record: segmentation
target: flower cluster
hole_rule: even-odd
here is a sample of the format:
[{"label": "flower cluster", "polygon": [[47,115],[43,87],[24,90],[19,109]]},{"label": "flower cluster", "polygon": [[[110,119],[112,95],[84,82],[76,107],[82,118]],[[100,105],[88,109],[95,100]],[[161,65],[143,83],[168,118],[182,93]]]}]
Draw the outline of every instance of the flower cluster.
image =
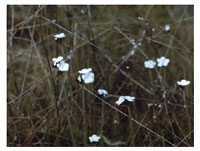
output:
[{"label": "flower cluster", "polygon": [[148,68],[153,69],[158,62],[158,67],[165,67],[169,64],[170,60],[171,59],[168,59],[163,56],[161,57],[156,59],[157,63],[153,60],[149,60],[144,62],[145,69],[146,68]]},{"label": "flower cluster", "polygon": [[133,50],[136,50],[134,49],[139,48],[137,47],[142,45],[142,43],[141,42],[137,42],[133,39],[131,39],[130,42],[133,46]]},{"label": "flower cluster", "polygon": [[131,39],[130,42],[133,46],[133,48],[126,54],[128,55],[122,56],[122,60],[125,61],[126,61],[130,58],[128,57],[134,56],[135,52],[138,47],[142,45],[142,43],[140,42],[136,42],[135,39]]},{"label": "flower cluster", "polygon": [[[83,69],[79,71],[78,72],[82,75],[79,75],[78,79],[81,83],[81,80],[83,80],[85,84],[93,83],[94,81],[94,73],[92,72],[92,68],[86,68],[88,69]],[[63,72],[64,71],[68,71],[69,69],[69,64],[64,61],[62,56],[60,56],[56,58],[52,58],[53,63],[54,61],[54,66],[57,66],[58,70]],[[100,90],[100,94],[101,93],[104,95],[106,95],[106,91],[104,90],[105,91]]]},{"label": "flower cluster", "polygon": [[[153,69],[156,65],[159,67],[167,67],[170,61],[170,59],[166,58],[163,56],[154,60],[148,60],[144,62],[144,67],[146,68]],[[85,84],[89,84],[94,82],[94,78],[95,76],[93,72],[92,73],[92,68],[84,68],[86,69],[79,70],[78,73],[79,73],[78,80],[80,82],[83,80]],[[69,64],[65,62],[63,57],[61,56],[60,56],[56,58],[52,58],[53,63],[59,70],[60,71],[64,72],[69,70]],[[131,39],[130,42],[133,46],[132,50],[125,56],[124,57],[125,62],[129,57],[134,55],[137,48],[143,44],[141,42],[137,42],[133,39]],[[118,106],[125,102],[126,101],[130,102],[134,102],[135,101],[135,97],[131,96],[119,96],[118,100],[115,102]],[[91,143],[96,142],[100,142],[98,141],[102,138],[101,137],[96,135],[97,134],[94,134],[88,138]],[[180,81],[177,81],[177,84],[181,86],[186,86],[190,84],[190,81],[184,80],[184,79]],[[66,37],[67,36],[63,33],[58,34],[54,35],[55,40],[58,40]],[[98,89],[97,91],[99,95],[105,96],[109,94],[108,93],[106,90],[102,89]],[[148,107],[150,107],[154,106],[160,108],[162,107],[162,104],[156,103],[147,103]],[[66,60],[70,60],[71,59],[73,54],[71,49],[69,54],[66,56]],[[170,25],[166,25],[165,27],[165,31],[169,31],[170,29]],[[166,98],[166,93],[164,90],[162,97],[165,98]],[[140,17],[138,17],[139,20],[144,21],[144,18]],[[114,123],[117,124],[120,122],[114,119]],[[125,67],[128,69],[131,67],[127,66]],[[155,31],[154,27],[153,29],[152,27],[152,31]]]}]

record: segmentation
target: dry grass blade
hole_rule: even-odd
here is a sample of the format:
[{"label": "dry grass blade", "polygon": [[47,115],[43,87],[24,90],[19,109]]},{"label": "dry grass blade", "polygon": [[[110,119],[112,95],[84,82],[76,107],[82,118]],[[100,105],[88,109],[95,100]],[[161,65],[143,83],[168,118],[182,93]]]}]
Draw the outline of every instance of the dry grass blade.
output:
[{"label": "dry grass blade", "polygon": [[46,120],[44,120],[33,130],[34,131],[30,133],[25,139],[22,145],[23,146],[30,146],[28,145],[32,142],[31,141],[38,131],[43,127],[46,122]]}]

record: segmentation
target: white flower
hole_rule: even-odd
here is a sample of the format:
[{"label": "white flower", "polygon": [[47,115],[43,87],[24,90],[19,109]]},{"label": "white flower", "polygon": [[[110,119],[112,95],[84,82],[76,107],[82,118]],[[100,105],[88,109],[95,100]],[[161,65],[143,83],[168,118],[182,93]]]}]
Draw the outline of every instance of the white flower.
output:
[{"label": "white flower", "polygon": [[62,58],[64,57],[60,56],[56,58],[52,58],[53,63],[54,61],[54,66],[57,66],[55,65],[64,59]]},{"label": "white flower", "polygon": [[158,65],[159,67],[166,66],[167,66],[170,61],[171,60],[166,58],[163,56],[159,58],[157,58]]},{"label": "white flower", "polygon": [[133,102],[135,99],[135,97],[127,96],[120,96],[118,100],[116,102],[117,105],[120,105],[121,104],[126,100],[130,102]]},{"label": "white flower", "polygon": [[166,24],[168,25],[165,25],[164,29],[165,27],[165,31],[169,31],[170,29],[170,25]]},{"label": "white flower", "polygon": [[[94,81],[94,73],[90,71],[92,71],[92,68],[87,68],[89,69],[83,69],[79,71],[78,72],[83,75],[81,76],[84,81],[84,83],[89,84],[89,83],[93,83]],[[80,81],[80,77],[78,80]]]},{"label": "white flower", "polygon": [[153,69],[155,67],[156,63],[156,62],[152,60],[147,60],[149,61],[145,61],[144,64],[145,68],[148,68]]},{"label": "white flower", "polygon": [[53,63],[54,61],[54,66],[58,66],[56,67],[60,70],[58,71],[68,71],[69,69],[69,64],[68,63],[64,63],[66,62],[64,61],[62,56],[60,56],[56,58],[52,58]]},{"label": "white flower", "polygon": [[108,95],[108,92],[106,90],[102,89],[98,89],[98,94],[100,95],[104,95],[102,96]]},{"label": "white flower", "polygon": [[63,33],[58,34],[54,35],[55,40],[63,38],[65,38],[67,36]]},{"label": "white flower", "polygon": [[94,81],[94,73],[93,72],[89,72],[87,73],[82,75],[82,78],[86,84],[93,83]]},{"label": "white flower", "polygon": [[177,81],[177,84],[181,86],[186,86],[190,84],[190,81],[188,81],[184,79],[180,81]]},{"label": "white flower", "polygon": [[89,137],[89,139],[91,143],[94,142],[98,142],[99,141],[101,137],[94,134],[93,135]]},{"label": "white flower", "polygon": [[60,72],[61,71],[68,71],[69,69],[69,64],[67,63],[64,62],[66,61],[61,61],[61,62],[57,64],[57,66]]}]

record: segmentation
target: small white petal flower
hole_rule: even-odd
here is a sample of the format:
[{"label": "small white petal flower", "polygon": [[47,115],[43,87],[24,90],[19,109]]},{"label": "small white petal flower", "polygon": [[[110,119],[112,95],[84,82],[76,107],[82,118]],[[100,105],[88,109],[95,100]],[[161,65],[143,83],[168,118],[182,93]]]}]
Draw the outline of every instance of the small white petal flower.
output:
[{"label": "small white petal flower", "polygon": [[116,102],[117,106],[118,105],[122,104],[125,100],[124,96],[120,96],[118,100]]},{"label": "small white petal flower", "polygon": [[64,62],[66,61],[61,61],[61,62],[57,64],[57,66],[60,72],[61,71],[68,71],[69,69],[69,64],[67,63]]},{"label": "small white petal flower", "polygon": [[156,31],[155,30],[155,28],[152,28],[152,32]]},{"label": "small white petal flower", "polygon": [[128,96],[124,96],[124,97],[127,101],[132,102],[135,100],[135,97]]},{"label": "small white petal flower", "polygon": [[89,139],[91,143],[96,142],[98,142],[99,141],[101,137],[94,134],[93,135],[89,137]]},{"label": "small white petal flower", "polygon": [[90,71],[92,71],[92,68],[87,68],[89,69],[83,69],[79,71],[78,72],[83,75],[81,76],[84,81],[85,84],[93,83],[94,81],[94,73]]},{"label": "small white petal flower", "polygon": [[152,60],[147,60],[149,61],[145,61],[144,64],[145,68],[148,68],[153,69],[155,67],[156,63],[156,62]]},{"label": "small white petal flower", "polygon": [[102,96],[108,95],[108,92],[106,90],[102,89],[98,89],[98,94],[100,95],[104,95]]},{"label": "small white petal flower", "polygon": [[55,65],[64,59],[62,58],[64,57],[60,56],[56,58],[52,58],[53,63],[54,61],[54,66],[57,66]]},{"label": "small white petal flower", "polygon": [[168,59],[163,56],[159,58],[157,58],[158,66],[158,67],[167,66],[170,61],[170,59]]},{"label": "small white petal flower", "polygon": [[54,35],[55,40],[65,38],[67,36],[63,33],[58,34]]},{"label": "small white petal flower", "polygon": [[82,75],[82,79],[83,79],[85,84],[93,83],[94,81],[94,73],[92,72],[87,72],[87,73]]},{"label": "small white petal flower", "polygon": [[170,25],[166,24],[168,25],[165,25],[164,29],[165,27],[165,31],[169,31],[170,29]]},{"label": "small white petal flower", "polygon": [[77,71],[81,74],[85,74],[92,71],[92,68],[86,68],[88,69],[83,69],[79,71]]},{"label": "small white petal flower", "polygon": [[135,97],[127,96],[120,96],[118,100],[116,102],[117,105],[120,105],[121,104],[126,100],[130,102],[133,102],[135,99]]},{"label": "small white petal flower", "polygon": [[184,79],[180,81],[177,81],[177,84],[181,86],[186,86],[190,84],[190,81],[188,81]]}]

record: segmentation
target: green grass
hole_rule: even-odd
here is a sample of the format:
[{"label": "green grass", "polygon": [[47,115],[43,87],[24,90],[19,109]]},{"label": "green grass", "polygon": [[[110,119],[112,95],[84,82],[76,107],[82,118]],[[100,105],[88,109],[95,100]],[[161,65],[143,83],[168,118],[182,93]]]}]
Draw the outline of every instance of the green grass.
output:
[{"label": "green grass", "polygon": [[[105,6],[40,6],[10,6],[7,9],[7,103],[7,146],[194,146],[194,140],[194,94],[193,83],[194,79],[193,52],[194,29],[193,20],[193,6],[149,6],[139,6],[129,5],[119,6],[115,5]],[[51,59],[60,56],[65,57],[73,52],[71,60],[66,60],[70,66],[69,72],[60,72],[54,67]],[[144,61],[165,56],[171,60],[167,67],[148,69],[144,67]],[[92,68],[95,75],[95,81],[91,84],[78,83],[78,71],[84,68]],[[125,102],[119,106],[115,104],[121,94],[136,97],[135,102]],[[132,49],[131,38],[142,43],[133,56],[123,59]],[[191,84],[182,89],[175,83],[183,79],[190,80]],[[63,32],[68,36],[60,42],[55,41],[53,35]],[[90,143],[89,137],[94,134],[102,137],[98,143]],[[100,88],[106,89],[110,95],[104,97],[98,95],[97,90]],[[164,26],[168,23],[171,27],[169,32],[164,31]],[[137,18],[144,17],[145,23]],[[166,90],[166,97],[161,97]],[[153,106],[147,107],[150,102]],[[84,14],[80,13],[83,8]],[[152,28],[156,29],[152,33]],[[162,104],[159,108],[157,104]]]}]

